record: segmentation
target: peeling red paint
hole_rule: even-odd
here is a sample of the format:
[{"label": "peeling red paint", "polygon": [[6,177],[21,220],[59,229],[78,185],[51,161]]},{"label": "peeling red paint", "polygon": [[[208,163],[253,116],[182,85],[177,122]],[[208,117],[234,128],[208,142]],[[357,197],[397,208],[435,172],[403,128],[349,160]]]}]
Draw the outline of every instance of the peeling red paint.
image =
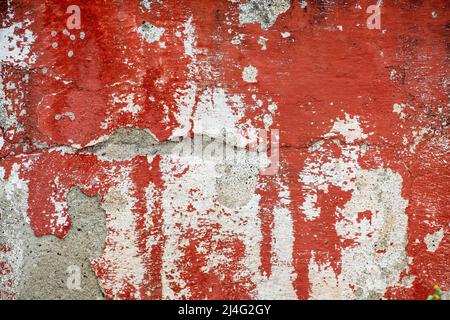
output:
[{"label": "peeling red paint", "polygon": [[[66,207],[56,208],[55,202],[65,204],[68,190],[78,185],[88,195],[100,195],[103,204],[107,195],[120,184],[121,169],[126,168],[131,183],[129,195],[134,202],[130,212],[134,222],[136,256],[143,269],[142,280],[127,276],[116,278],[122,265],[104,256],[93,261],[92,265],[108,299],[165,299],[164,286],[183,299],[241,299],[256,298],[257,283],[245,269],[246,244],[239,233],[222,233],[223,226],[216,221],[203,221],[203,215],[216,210],[221,217],[229,214],[214,197],[213,207],[197,208],[190,202],[183,214],[198,218],[199,228],[175,226],[183,232],[175,261],[179,281],[164,273],[164,251],[168,238],[176,235],[166,233],[164,214],[179,214],[165,205],[166,175],[161,167],[162,156],[137,156],[130,160],[103,160],[85,150],[123,126],[147,129],[160,141],[166,141],[181,129],[185,137],[194,135],[195,119],[202,94],[213,88],[223,88],[229,94],[241,97],[246,107],[236,126],[264,128],[264,114],[270,101],[278,105],[270,128],[280,130],[280,170],[277,176],[259,176],[257,191],[261,239],[258,253],[260,278],[269,280],[273,275],[275,206],[287,207],[292,218],[293,239],[292,266],[296,276],[292,283],[297,299],[312,298],[313,282],[310,278],[310,260],[322,265],[329,264],[336,275],[341,274],[342,250],[357,245],[356,241],[339,236],[336,224],[346,219],[339,214],[358,191],[344,188],[354,180],[344,181],[342,186],[330,183],[326,190],[318,189],[316,204],[321,216],[309,220],[303,208],[309,187],[300,177],[308,162],[325,163],[341,159],[346,163],[353,161],[344,154],[343,148],[348,147],[358,155],[355,162],[362,170],[389,169],[402,178],[401,196],[407,201],[407,270],[402,270],[398,283],[407,276],[415,277],[411,285],[389,285],[382,297],[393,299],[424,299],[435,283],[450,291],[449,268],[449,202],[447,61],[448,3],[439,0],[384,2],[382,8],[382,30],[367,30],[365,9],[371,1],[331,2],[311,1],[306,11],[295,0],[288,11],[279,15],[274,25],[265,32],[258,24],[239,25],[238,6],[230,1],[162,1],[153,3],[150,11],[142,10],[138,1],[86,1],[79,4],[82,14],[82,28],[73,32],[78,37],[75,41],[63,34],[69,1],[53,0],[37,5],[35,1],[21,0],[6,3],[15,16],[9,19],[2,13],[3,27],[28,19],[31,25],[17,31],[31,30],[37,39],[30,45],[36,61],[27,67],[5,63],[0,70],[4,84],[16,83],[16,89],[5,90],[5,98],[13,103],[7,115],[15,115],[23,130],[16,125],[0,129],[5,144],[0,147],[0,165],[6,171],[3,180],[9,179],[14,165],[19,165],[19,175],[28,185],[28,218],[36,237],[52,234],[62,239],[71,229]],[[342,132],[333,131],[336,120],[357,117],[365,138],[348,141]],[[163,41],[148,43],[135,31],[145,20],[165,29]],[[195,28],[196,62],[185,53],[184,25],[190,18]],[[178,101],[180,91],[189,89],[194,82],[196,86],[193,110],[184,110]],[[441,228],[445,229],[443,239],[435,252],[428,252],[423,238]],[[242,82],[242,69],[250,64],[258,69],[257,83]],[[373,210],[358,212],[356,223],[375,226]],[[170,173],[175,181],[199,169],[186,164],[180,171]],[[213,254],[221,254],[226,262],[220,263],[212,270],[205,268]],[[290,203],[280,205],[281,182],[290,193]],[[122,111],[128,105],[127,96],[141,109],[136,113]],[[193,188],[189,190],[190,199],[205,197],[204,190]],[[190,64],[207,65],[206,71],[200,66],[194,75],[190,74]],[[267,50],[262,50],[258,40],[261,35],[267,39]],[[408,105],[401,113],[393,112],[393,104]],[[109,241],[104,246],[113,251],[122,244]],[[0,277],[11,268],[0,260]],[[317,155],[308,149],[321,141],[321,150]],[[232,39],[239,34],[245,35],[238,46]],[[374,249],[375,254],[386,254],[386,248]],[[9,251],[8,246],[0,243],[0,252]],[[109,236],[123,231],[109,228]],[[188,112],[185,124],[178,116]],[[333,180],[324,171],[316,175]],[[289,38],[281,37],[280,32],[290,32]]]}]

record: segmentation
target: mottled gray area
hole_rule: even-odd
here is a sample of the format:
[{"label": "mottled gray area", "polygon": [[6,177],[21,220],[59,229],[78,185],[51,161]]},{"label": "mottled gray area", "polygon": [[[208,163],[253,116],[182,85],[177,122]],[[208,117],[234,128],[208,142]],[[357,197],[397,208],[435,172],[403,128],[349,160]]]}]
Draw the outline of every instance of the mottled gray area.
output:
[{"label": "mottled gray area", "polygon": [[120,128],[108,137],[105,141],[98,143],[94,146],[85,149],[84,151],[88,153],[92,153],[96,155],[101,159],[106,160],[128,160],[140,155],[150,155],[155,154],[158,150],[158,142],[151,134],[148,130],[136,128]]},{"label": "mottled gray area", "polygon": [[[104,295],[101,290],[100,285],[91,267],[91,261],[102,254],[106,233],[104,213],[100,206],[99,199],[95,197],[89,197],[83,194],[79,188],[73,188],[68,195],[68,212],[72,220],[71,228],[64,239],[59,239],[53,236],[36,237],[30,227],[25,221],[23,216],[24,208],[16,209],[11,202],[3,197],[4,192],[0,192],[0,203],[4,212],[9,211],[0,222],[0,242],[10,244],[13,248],[14,256],[9,257],[8,261],[14,264],[15,268],[13,289],[16,293],[16,299],[102,299]],[[72,267],[79,268],[80,273],[80,289],[69,289],[68,283],[70,274],[68,270]],[[2,277],[2,281],[7,281]]]},{"label": "mottled gray area", "polygon": [[242,163],[226,164],[221,164],[216,166],[216,169],[220,175],[220,177],[216,179],[216,187],[219,203],[224,206],[230,208],[237,208],[246,205],[254,195],[257,184],[259,168],[250,162],[240,162]]},{"label": "mottled gray area", "polygon": [[259,23],[264,30],[268,30],[275,22],[280,14],[284,13],[290,8],[291,2],[290,0],[250,0],[246,2],[239,5],[239,20],[241,24],[255,23]]}]

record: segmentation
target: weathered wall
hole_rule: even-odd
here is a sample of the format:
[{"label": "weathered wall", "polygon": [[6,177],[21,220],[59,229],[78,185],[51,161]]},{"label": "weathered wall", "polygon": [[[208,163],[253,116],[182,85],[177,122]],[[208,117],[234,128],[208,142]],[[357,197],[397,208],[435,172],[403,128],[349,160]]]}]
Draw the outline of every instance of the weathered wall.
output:
[{"label": "weathered wall", "polygon": [[[366,9],[376,1],[276,0],[79,0],[1,0],[0,11],[0,299],[31,298],[188,299],[241,298],[298,299],[338,298],[349,299],[425,299],[435,283],[450,290],[450,200],[450,181],[448,135],[448,0],[380,0],[381,28],[368,28]],[[67,26],[69,5],[80,7],[80,29]],[[255,129],[265,129],[271,144],[255,146]]]}]

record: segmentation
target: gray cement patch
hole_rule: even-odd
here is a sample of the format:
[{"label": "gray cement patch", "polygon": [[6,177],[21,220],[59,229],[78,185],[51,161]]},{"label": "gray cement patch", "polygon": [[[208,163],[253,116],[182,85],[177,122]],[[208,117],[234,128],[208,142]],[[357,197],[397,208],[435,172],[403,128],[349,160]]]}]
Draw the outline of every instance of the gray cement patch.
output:
[{"label": "gray cement patch", "polygon": [[[69,213],[72,220],[71,228],[64,239],[58,239],[53,236],[36,237],[20,211],[15,209],[8,200],[0,196],[3,210],[8,212],[4,216],[0,225],[0,242],[12,245],[14,250],[14,256],[7,257],[10,263],[14,265],[14,284],[12,289],[16,294],[15,299],[100,299],[105,298],[91,266],[92,259],[100,256],[103,250],[106,233],[104,218],[104,212],[100,205],[98,198],[85,196],[79,188],[74,188],[68,194]],[[77,276],[74,272],[79,271],[79,276],[75,283],[79,282],[79,287],[73,285]],[[11,234],[16,234],[12,238]]]}]

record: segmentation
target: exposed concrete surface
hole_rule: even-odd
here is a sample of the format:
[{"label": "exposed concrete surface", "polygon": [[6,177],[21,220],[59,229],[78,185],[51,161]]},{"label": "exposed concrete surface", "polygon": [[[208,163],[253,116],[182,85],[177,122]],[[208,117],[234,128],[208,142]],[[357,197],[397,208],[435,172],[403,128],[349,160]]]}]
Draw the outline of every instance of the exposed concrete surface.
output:
[{"label": "exposed concrete surface", "polygon": [[263,29],[267,30],[274,24],[278,16],[279,15],[285,12],[290,8],[291,4],[291,0],[266,0],[262,1],[256,0],[251,0],[246,2],[239,5],[239,9],[240,13],[239,18],[241,24],[252,23],[259,23]]},{"label": "exposed concrete surface", "polygon": [[[104,211],[100,207],[98,198],[85,196],[77,187],[68,192],[68,211],[71,215],[72,221],[71,229],[63,240],[50,235],[37,238],[21,213],[16,210],[11,200],[2,199],[2,209],[10,207],[2,221],[0,230],[2,243],[11,243],[16,254],[14,259],[9,258],[18,272],[14,277],[14,286],[18,299],[100,299],[104,298],[99,282],[94,273],[91,264],[92,260],[100,256],[103,250],[106,235]],[[9,233],[14,229],[14,237]]]}]

